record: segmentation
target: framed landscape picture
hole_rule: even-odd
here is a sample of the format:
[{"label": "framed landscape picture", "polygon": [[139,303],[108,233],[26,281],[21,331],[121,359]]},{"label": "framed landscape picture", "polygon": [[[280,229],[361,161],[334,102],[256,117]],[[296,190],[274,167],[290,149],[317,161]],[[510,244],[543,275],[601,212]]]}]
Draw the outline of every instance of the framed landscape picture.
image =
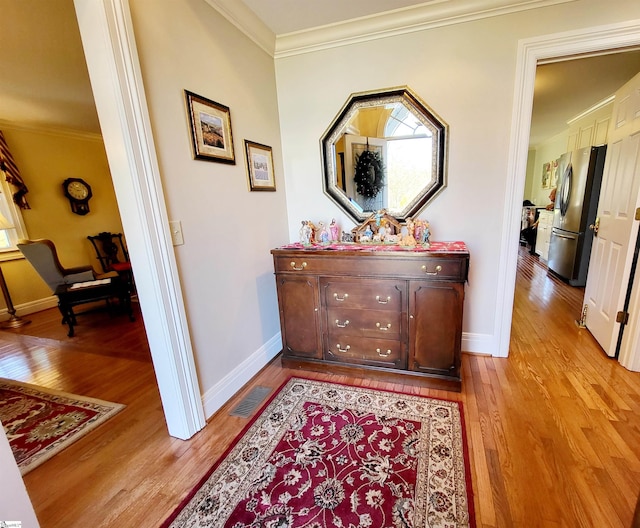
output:
[{"label": "framed landscape picture", "polygon": [[245,140],[245,147],[250,191],[274,191],[276,190],[271,147],[247,140]]},{"label": "framed landscape picture", "polygon": [[235,164],[235,160],[229,108],[206,98],[185,90],[185,94],[189,118],[194,158],[204,160],[226,163]]}]

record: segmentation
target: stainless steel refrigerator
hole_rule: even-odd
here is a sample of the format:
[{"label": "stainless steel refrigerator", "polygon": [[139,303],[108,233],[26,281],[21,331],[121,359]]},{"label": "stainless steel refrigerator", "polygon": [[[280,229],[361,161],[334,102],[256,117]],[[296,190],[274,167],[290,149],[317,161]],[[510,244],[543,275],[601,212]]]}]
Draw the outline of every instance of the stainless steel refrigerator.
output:
[{"label": "stainless steel refrigerator", "polygon": [[551,270],[574,286],[585,286],[594,234],[589,226],[595,223],[607,145],[595,147],[588,147],[564,154],[558,160],[558,176],[553,225],[550,240],[548,266]]}]

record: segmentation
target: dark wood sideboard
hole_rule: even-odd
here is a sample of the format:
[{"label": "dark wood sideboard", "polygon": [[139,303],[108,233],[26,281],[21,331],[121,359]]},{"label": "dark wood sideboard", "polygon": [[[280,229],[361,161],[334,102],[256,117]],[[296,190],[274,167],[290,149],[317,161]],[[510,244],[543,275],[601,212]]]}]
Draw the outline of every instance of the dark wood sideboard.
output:
[{"label": "dark wood sideboard", "polygon": [[304,247],[297,243],[272,250],[274,261],[283,345],[282,360],[284,366],[297,368],[346,367],[418,376],[428,384],[456,391],[461,390],[460,360],[464,293],[464,286],[468,276],[469,252],[462,242],[432,243],[431,249],[382,248],[338,245]]}]

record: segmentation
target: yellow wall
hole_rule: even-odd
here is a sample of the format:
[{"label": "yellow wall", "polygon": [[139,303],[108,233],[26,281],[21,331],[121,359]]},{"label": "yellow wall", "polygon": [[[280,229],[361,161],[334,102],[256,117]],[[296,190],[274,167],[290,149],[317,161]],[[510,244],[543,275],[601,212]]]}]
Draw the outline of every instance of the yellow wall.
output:
[{"label": "yellow wall", "polygon": [[[3,125],[2,129],[9,147],[29,191],[26,197],[32,209],[22,211],[29,238],[47,238],[53,240],[56,245],[62,264],[67,267],[92,264],[97,271],[102,271],[86,236],[103,231],[122,232],[122,227],[102,139],[98,136],[59,131],[42,131]],[[28,306],[51,295],[51,291],[25,260],[21,259],[1,263],[14,305],[19,306],[19,313],[34,311]],[[85,217],[72,213],[68,199],[64,196],[62,182],[69,177],[82,178],[92,187],[93,196],[89,202],[90,211]]]}]

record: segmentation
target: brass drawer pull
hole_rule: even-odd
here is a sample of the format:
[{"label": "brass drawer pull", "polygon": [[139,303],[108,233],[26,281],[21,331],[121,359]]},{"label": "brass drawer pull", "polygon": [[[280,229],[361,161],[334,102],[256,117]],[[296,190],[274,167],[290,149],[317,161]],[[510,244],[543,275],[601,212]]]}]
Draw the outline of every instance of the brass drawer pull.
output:
[{"label": "brass drawer pull", "polygon": [[438,275],[438,273],[442,270],[442,266],[441,265],[437,265],[434,272],[431,272],[427,271],[427,267],[428,266],[424,265],[420,268],[428,275]]},{"label": "brass drawer pull", "polygon": [[380,295],[376,296],[376,301],[380,304],[387,304],[390,302],[391,298],[392,297],[388,296],[384,299],[379,296]]},{"label": "brass drawer pull", "polygon": [[391,326],[392,326],[391,323],[389,323],[385,326],[387,327],[380,325],[382,324],[378,322],[377,324],[376,322],[376,326],[379,330],[386,331],[390,330]]},{"label": "brass drawer pull", "polygon": [[346,348],[342,349],[340,344],[337,344],[336,346],[339,352],[346,352],[350,350],[350,345],[347,345]]},{"label": "brass drawer pull", "polygon": [[307,263],[303,261],[301,265],[302,266],[297,267],[295,262],[293,261],[291,261],[290,266],[295,270],[300,271],[307,267]]},{"label": "brass drawer pull", "polygon": [[377,348],[376,350],[377,354],[381,357],[387,357],[391,355],[392,352],[389,348],[386,352],[386,353],[381,352],[381,349]]},{"label": "brass drawer pull", "polygon": [[340,323],[338,319],[336,319],[335,324],[336,322],[336,326],[340,328],[344,328],[348,326],[350,322],[349,320],[345,320],[344,323]]},{"label": "brass drawer pull", "polygon": [[334,293],[333,296],[336,301],[343,302],[348,298],[348,294],[346,293],[341,297],[338,296],[338,293]]}]

